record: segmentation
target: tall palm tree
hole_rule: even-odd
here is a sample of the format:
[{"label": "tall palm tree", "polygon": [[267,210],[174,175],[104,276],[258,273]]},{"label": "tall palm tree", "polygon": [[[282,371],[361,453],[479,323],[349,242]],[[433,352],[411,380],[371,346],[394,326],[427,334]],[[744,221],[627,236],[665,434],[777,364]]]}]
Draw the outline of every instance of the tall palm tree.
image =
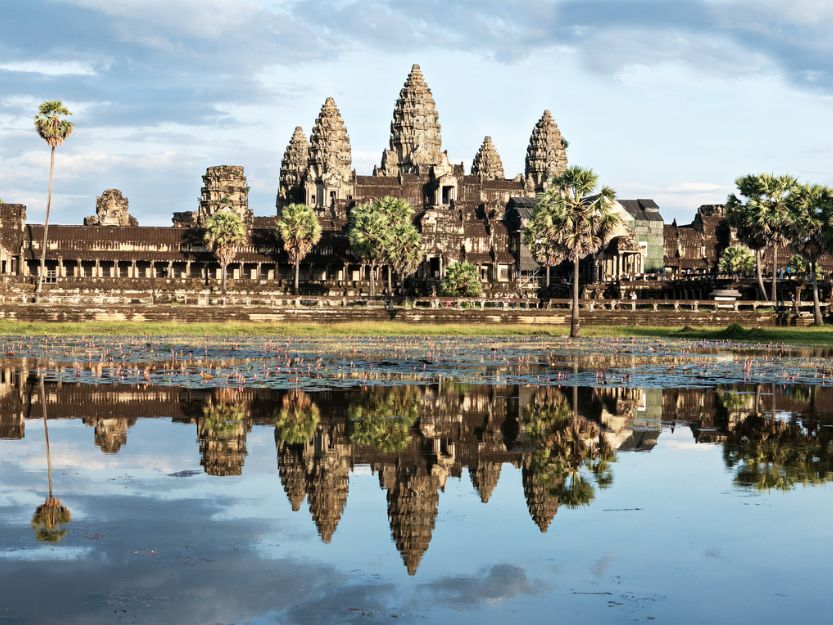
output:
[{"label": "tall palm tree", "polygon": [[734,194],[729,195],[726,205],[726,218],[728,223],[737,233],[738,240],[754,251],[756,276],[761,297],[765,300],[770,300],[764,285],[762,267],[762,252],[767,243],[765,233],[761,231],[756,221],[760,202],[760,187],[756,176],[750,175],[735,180],[740,194],[745,200]]},{"label": "tall palm tree", "polygon": [[35,531],[37,540],[44,542],[60,542],[66,534],[66,530],[63,526],[71,520],[71,514],[68,508],[57,498],[53,494],[53,487],[51,457],[46,400],[44,385],[43,372],[39,370],[39,387],[40,395],[39,400],[41,404],[47,460],[48,482],[48,496],[44,503],[37,508],[33,516],[31,524]]},{"label": "tall palm tree", "polygon": [[276,222],[276,230],[285,250],[294,266],[294,286],[295,294],[299,294],[299,267],[301,261],[320,240],[322,228],[318,219],[313,209],[305,204],[289,204],[283,208]]},{"label": "tall palm tree", "polygon": [[795,190],[789,198],[788,207],[790,218],[789,236],[795,251],[809,262],[814,304],[814,324],[823,325],[818,287],[817,264],[820,256],[825,252],[833,252],[833,188],[818,185],[803,185]]},{"label": "tall palm tree", "polygon": [[44,223],[40,265],[37,282],[36,296],[41,294],[45,269],[45,260],[48,236],[48,229],[51,210],[55,155],[56,148],[62,144],[70,135],[74,129],[74,125],[64,118],[73,115],[61,101],[44,101],[39,106],[38,113],[34,118],[34,125],[38,134],[50,147],[50,168],[47,204]]},{"label": "tall palm tree", "polygon": [[[727,215],[730,224],[737,228],[739,238],[751,248],[761,251],[766,245],[771,246],[773,258],[771,288],[771,298],[778,312],[779,303],[777,297],[778,248],[789,243],[789,222],[790,216],[787,207],[789,195],[797,186],[797,179],[788,175],[765,174],[749,175],[737,179],[736,184],[741,195],[748,199],[744,202],[732,193],[727,200]],[[759,284],[763,289],[763,280],[759,275]]]},{"label": "tall palm tree", "polygon": [[579,264],[582,259],[599,251],[619,222],[619,218],[612,210],[616,192],[608,186],[603,186],[594,194],[598,185],[598,177],[591,169],[574,166],[566,169],[552,181],[553,185],[538,202],[535,212],[552,211],[552,226],[546,236],[551,245],[573,264],[573,299],[570,336],[574,338],[580,335],[579,306]]},{"label": "tall palm tree", "polygon": [[389,218],[375,202],[357,206],[351,211],[348,233],[349,243],[355,254],[370,266],[370,295],[375,296],[375,270],[385,262],[387,239],[390,229]]},{"label": "tall palm tree", "polygon": [[204,242],[214,253],[221,265],[222,281],[222,294],[226,294],[226,280],[227,266],[234,258],[238,249],[246,240],[246,227],[241,217],[236,213],[227,209],[223,209],[210,216],[205,223]]},{"label": "tall palm tree", "polygon": [[392,286],[391,269],[396,271],[401,289],[405,278],[414,272],[422,261],[423,255],[420,233],[411,222],[407,221],[392,225],[386,244],[386,257],[389,269],[388,274],[388,289],[392,294]]}]

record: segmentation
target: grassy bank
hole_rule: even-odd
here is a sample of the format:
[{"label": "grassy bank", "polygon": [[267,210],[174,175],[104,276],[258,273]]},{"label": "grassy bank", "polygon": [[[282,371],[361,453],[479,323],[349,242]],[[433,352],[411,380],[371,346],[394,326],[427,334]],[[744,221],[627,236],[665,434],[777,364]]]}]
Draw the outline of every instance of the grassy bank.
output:
[{"label": "grassy bank", "polygon": [[[488,325],[442,324],[410,324],[402,322],[359,322],[335,324],[230,322],[226,323],[120,322],[69,322],[63,323],[0,321],[0,335],[56,336],[89,335],[126,336],[297,336],[312,337],[335,336],[466,336],[479,337],[516,336],[566,336],[570,328],[565,325],[515,324]],[[739,326],[686,328],[638,326],[583,326],[582,335],[589,337],[653,337],[774,342],[801,345],[833,345],[833,327],[812,328],[774,327],[745,329]]]}]

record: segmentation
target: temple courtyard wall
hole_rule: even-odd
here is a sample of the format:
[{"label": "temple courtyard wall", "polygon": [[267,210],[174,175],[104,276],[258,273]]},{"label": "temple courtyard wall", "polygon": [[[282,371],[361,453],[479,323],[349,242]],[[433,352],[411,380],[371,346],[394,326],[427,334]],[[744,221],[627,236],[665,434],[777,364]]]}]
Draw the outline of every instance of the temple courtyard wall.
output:
[{"label": "temple courtyard wall", "polygon": [[[225,295],[210,289],[174,288],[132,289],[107,286],[97,290],[84,287],[51,289],[49,284],[39,302],[33,302],[32,286],[16,283],[0,284],[0,319],[32,322],[135,321],[189,323],[234,321],[279,323],[284,322],[324,323],[389,321],[394,320],[412,323],[503,324],[569,324],[572,304],[570,299],[491,298],[408,297],[390,300],[380,296],[295,296],[276,291],[258,290],[234,290]],[[723,326],[733,323],[752,326],[776,325],[771,303],[749,301],[728,302],[711,299],[651,299],[629,300],[594,299],[581,301],[581,317],[584,324],[641,326]],[[795,306],[790,305],[790,324],[807,325],[812,321],[811,302],[800,302],[798,315]]]}]

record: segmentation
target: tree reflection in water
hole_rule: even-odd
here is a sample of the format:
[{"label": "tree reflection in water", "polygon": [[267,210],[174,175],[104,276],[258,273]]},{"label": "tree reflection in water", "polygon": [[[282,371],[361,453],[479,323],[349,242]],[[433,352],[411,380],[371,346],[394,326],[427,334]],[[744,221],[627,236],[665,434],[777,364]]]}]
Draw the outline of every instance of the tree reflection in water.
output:
[{"label": "tree reflection in water", "polygon": [[590,479],[581,469],[587,470],[608,485],[613,481],[610,463],[615,460],[615,454],[598,424],[579,415],[577,409],[577,392],[573,393],[573,406],[559,388],[540,388],[522,413],[523,430],[535,449],[523,459],[522,480],[529,513],[541,532],[546,532],[561,504],[571,508],[589,505],[595,497],[595,491]]},{"label": "tree reflection in water", "polygon": [[819,426],[815,423],[807,424],[797,421],[784,422],[775,418],[753,414],[745,417],[730,430],[723,445],[723,457],[728,467],[736,469],[735,483],[741,486],[765,490],[773,489],[787,491],[798,485],[819,485],[833,480],[833,429]]},{"label": "tree reflection in water", "polygon": [[197,429],[202,464],[207,474],[214,476],[241,476],[246,454],[246,435],[251,426],[247,418],[248,413],[247,406],[242,400],[240,391],[233,389],[220,389],[208,399],[202,410],[202,417],[198,420]]},{"label": "tree reflection in water", "polygon": [[414,427],[420,416],[419,406],[421,395],[419,387],[376,387],[368,389],[360,398],[349,405],[347,413],[349,426],[348,434],[352,442],[359,445],[367,445],[379,451],[393,453],[403,451],[411,441]]},{"label": "tree reflection in water", "polygon": [[[53,496],[53,486],[51,452],[49,436],[46,397],[43,378],[43,372],[39,372],[38,378],[39,382],[39,400],[41,405],[44,428],[44,435],[47,460],[48,484],[48,495],[44,503],[37,508],[32,518],[31,525],[35,532],[36,539],[41,542],[58,543],[66,536],[67,530],[64,526],[71,521],[71,512],[58,498]],[[31,392],[29,406],[31,407]]]}]

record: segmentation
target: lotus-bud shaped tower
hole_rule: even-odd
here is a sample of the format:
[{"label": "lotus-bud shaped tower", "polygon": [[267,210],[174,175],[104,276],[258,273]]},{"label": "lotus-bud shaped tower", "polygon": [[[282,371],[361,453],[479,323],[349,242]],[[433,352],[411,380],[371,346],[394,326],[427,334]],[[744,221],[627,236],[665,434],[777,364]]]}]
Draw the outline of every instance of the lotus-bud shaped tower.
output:
[{"label": "lotus-bud shaped tower", "polygon": [[491,180],[504,179],[504,174],[503,163],[494,145],[490,136],[486,136],[481,145],[472,162],[471,171],[471,175],[478,175],[485,179]]},{"label": "lotus-bud shaped tower", "polygon": [[543,114],[533,129],[528,146],[525,164],[525,174],[527,187],[536,191],[542,191],[546,189],[551,178],[560,175],[567,166],[567,159],[566,144],[556,123],[549,110],[545,110]]},{"label": "lotus-bud shaped tower", "polygon": [[309,146],[305,187],[306,203],[321,208],[330,206],[336,201],[352,198],[353,190],[352,157],[349,136],[344,122],[333,98],[328,96],[313,127]]},{"label": "lotus-bud shaped tower", "polygon": [[290,141],[283,155],[280,170],[279,185],[276,204],[278,209],[288,204],[305,202],[303,182],[308,162],[309,145],[301,127],[296,126]]},{"label": "lotus-bud shaped tower", "polygon": [[419,66],[414,63],[396,102],[391,123],[390,146],[383,154],[381,166],[377,173],[389,176],[418,173],[420,167],[425,168],[440,164],[443,160],[441,130],[435,101]]}]

